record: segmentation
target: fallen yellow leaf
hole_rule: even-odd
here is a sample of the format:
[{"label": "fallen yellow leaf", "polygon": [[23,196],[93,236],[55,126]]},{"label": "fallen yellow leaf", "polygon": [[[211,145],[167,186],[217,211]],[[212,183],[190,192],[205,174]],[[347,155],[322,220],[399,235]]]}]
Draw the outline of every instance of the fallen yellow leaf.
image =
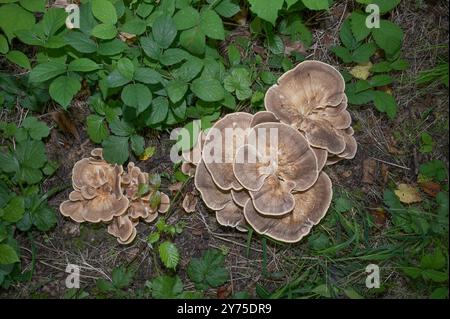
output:
[{"label": "fallen yellow leaf", "polygon": [[397,190],[394,191],[395,193],[398,197],[401,202],[407,204],[421,202],[422,200],[418,191],[415,187],[405,184],[401,183],[403,184],[399,184]]},{"label": "fallen yellow leaf", "polygon": [[153,146],[148,146],[140,156],[139,158],[141,161],[145,161],[151,158],[154,154],[156,150],[157,149]]},{"label": "fallen yellow leaf", "polygon": [[373,65],[369,60],[369,62],[362,64],[360,64],[352,68],[349,72],[352,75],[356,78],[360,79],[365,80],[369,77],[370,73],[370,69],[371,69]]}]

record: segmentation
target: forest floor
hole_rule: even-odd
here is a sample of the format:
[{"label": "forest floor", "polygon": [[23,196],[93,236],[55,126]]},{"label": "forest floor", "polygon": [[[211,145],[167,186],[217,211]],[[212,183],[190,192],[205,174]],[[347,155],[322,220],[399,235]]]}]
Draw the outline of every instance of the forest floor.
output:
[{"label": "forest floor", "polygon": [[[416,185],[419,165],[432,158],[442,160],[448,168],[448,118],[449,92],[440,84],[418,86],[415,81],[419,73],[436,65],[440,56],[448,55],[448,1],[428,1],[419,6],[422,1],[404,1],[392,12],[392,18],[405,32],[402,57],[411,63],[408,69],[395,75],[396,81],[392,88],[399,106],[398,116],[392,121],[376,111],[373,105],[350,107],[359,148],[355,159],[324,168],[334,184],[336,196],[344,196],[352,201],[352,208],[344,214],[345,219],[361,223],[357,229],[359,241],[348,243],[346,230],[334,220],[341,215],[331,210],[323,221],[301,243],[288,245],[269,241],[265,244],[260,236],[254,233],[249,244],[247,234],[220,226],[212,213],[199,200],[196,213],[186,214],[181,207],[181,201],[185,193],[193,190],[193,182],[189,181],[180,191],[173,202],[167,222],[171,224],[182,222],[184,230],[173,239],[181,254],[177,273],[185,284],[185,291],[194,289],[186,273],[187,263],[208,248],[217,248],[226,253],[226,266],[231,276],[230,281],[223,287],[208,290],[204,296],[223,298],[245,290],[252,297],[256,297],[261,286],[270,292],[300,279],[295,287],[288,287],[299,292],[330,282],[344,290],[350,288],[367,297],[400,298],[421,298],[426,296],[423,290],[416,288],[398,268],[398,259],[380,260],[382,289],[371,291],[365,287],[365,267],[371,262],[364,256],[369,249],[392,246],[393,253],[402,260],[409,251],[388,238],[387,234],[398,231],[392,224],[391,216],[383,208],[383,192],[388,186],[401,183]],[[113,237],[107,234],[104,225],[76,224],[58,214],[58,226],[46,234],[34,233],[32,237],[23,236],[20,240],[22,252],[22,267],[24,271],[32,267],[32,252],[35,248],[35,267],[32,281],[17,284],[6,292],[0,292],[0,297],[43,297],[60,298],[65,296],[66,265],[70,263],[81,266],[81,287],[94,298],[97,278],[109,279],[114,268],[121,264],[133,265],[135,272],[133,283],[128,289],[129,296],[140,296],[137,292],[144,287],[146,282],[160,273],[162,267],[156,257],[158,252],[148,244],[146,238],[155,229],[155,225],[139,224],[137,239],[129,246],[119,245]],[[70,185],[71,170],[75,162],[88,154],[96,146],[89,141],[84,124],[89,113],[86,98],[80,97],[71,106],[70,120],[76,124],[79,139],[58,129],[51,115],[56,109],[51,109],[39,117],[53,127],[46,146],[50,158],[59,162],[60,166],[55,175],[45,181],[43,185],[44,191],[59,185]],[[328,12],[316,16],[312,28],[314,36],[313,46],[305,51],[307,58],[319,60],[343,68],[329,49],[339,41],[337,35],[344,16],[350,11],[346,2],[339,2]],[[148,132],[145,144],[157,146],[155,155],[147,161],[134,161],[144,171],[173,174],[174,166],[169,157],[170,146],[169,132]],[[322,234],[327,234],[334,244],[349,243],[332,257],[313,252],[314,242]],[[420,134],[425,131],[431,134],[434,144],[432,152],[425,154],[420,153]],[[68,189],[52,197],[49,203],[56,210],[69,193]],[[163,177],[161,190],[174,196],[168,189],[172,182]],[[364,227],[368,218],[375,222],[373,227]],[[26,114],[20,112],[15,120],[19,122]],[[284,290],[279,296],[289,297]],[[315,297],[315,292],[303,296]],[[308,278],[300,277],[308,271]],[[317,295],[324,295],[316,290]]]}]

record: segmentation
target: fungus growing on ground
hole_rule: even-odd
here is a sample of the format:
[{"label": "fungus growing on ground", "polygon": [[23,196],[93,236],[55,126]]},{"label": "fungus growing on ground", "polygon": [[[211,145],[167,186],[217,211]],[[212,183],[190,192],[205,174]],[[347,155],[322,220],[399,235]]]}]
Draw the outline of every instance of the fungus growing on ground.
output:
[{"label": "fungus growing on ground", "polygon": [[149,175],[143,172],[130,161],[125,173],[122,166],[108,163],[103,159],[101,148],[91,150],[91,157],[82,159],[74,165],[72,173],[72,182],[74,190],[69,195],[69,200],[62,202],[60,206],[61,214],[79,223],[86,222],[96,223],[101,222],[108,223],[108,233],[116,237],[119,243],[124,244],[131,243],[137,235],[136,226],[140,219],[148,223],[156,219],[159,213],[164,213],[169,209],[170,201],[168,196],[149,183]]},{"label": "fungus growing on ground", "polygon": [[[268,90],[265,97],[265,106],[267,111],[259,112],[253,115],[241,112],[230,114],[217,121],[208,133],[200,151],[202,160],[196,167],[194,182],[206,206],[216,212],[216,219],[222,225],[235,227],[240,230],[245,230],[249,225],[257,232],[271,237],[277,240],[291,243],[299,241],[325,216],[332,199],[332,182],[322,169],[343,159],[350,159],[355,156],[357,145],[351,126],[351,117],[347,109],[347,99],[344,92],[346,84],[339,72],[329,65],[316,61],[306,61],[281,76],[277,83]],[[271,131],[276,132],[276,143],[272,144]],[[260,137],[267,137],[261,141]]]},{"label": "fungus growing on ground", "polygon": [[356,142],[353,136],[347,130],[351,124],[351,117],[347,109],[347,99],[345,95],[345,81],[339,72],[330,65],[317,61],[304,61],[281,76],[276,84],[269,88],[265,96],[265,108],[274,113],[279,120],[300,130],[313,147],[326,150],[330,157],[334,157],[350,159],[354,157],[356,152]]}]

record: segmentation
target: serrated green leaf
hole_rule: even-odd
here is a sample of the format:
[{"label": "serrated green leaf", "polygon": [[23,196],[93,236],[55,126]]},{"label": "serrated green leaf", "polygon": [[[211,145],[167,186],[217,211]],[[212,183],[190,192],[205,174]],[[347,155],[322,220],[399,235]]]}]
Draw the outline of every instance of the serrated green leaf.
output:
[{"label": "serrated green leaf", "polygon": [[62,74],[66,72],[66,65],[63,63],[56,61],[52,61],[50,62],[42,63],[37,65],[30,73],[29,80],[32,82],[43,82]]},{"label": "serrated green leaf", "polygon": [[171,269],[175,269],[179,261],[180,256],[177,248],[172,242],[166,241],[159,245],[159,250],[158,248],[160,258],[163,263],[166,267]]},{"label": "serrated green leaf", "polygon": [[52,81],[49,87],[49,93],[52,98],[57,102],[66,110],[73,98],[76,94],[81,88],[81,83],[77,78],[66,76],[61,76]]},{"label": "serrated green leaf", "polygon": [[6,38],[3,34],[0,34],[0,54],[6,54],[9,50],[9,46],[8,42]]},{"label": "serrated green leaf", "polygon": [[95,143],[101,143],[109,134],[109,132],[106,125],[104,117],[92,114],[87,117],[86,121],[87,125],[87,132],[90,139]]},{"label": "serrated green leaf", "polygon": [[358,42],[363,40],[370,34],[372,30],[368,28],[367,29],[366,22],[367,15],[355,11],[350,15],[351,27],[351,28],[353,35]]},{"label": "serrated green leaf", "polygon": [[383,112],[387,114],[388,118],[392,119],[395,118],[397,111],[397,104],[394,97],[391,95],[385,92],[381,91],[374,91],[373,94],[373,100],[376,107],[380,112]]},{"label": "serrated green leaf", "polygon": [[197,10],[190,6],[189,6],[180,10],[174,15],[173,20],[178,30],[184,30],[189,29],[199,24],[200,20],[200,16]]},{"label": "serrated green leaf", "polygon": [[204,53],[206,45],[205,41],[206,41],[204,33],[198,28],[200,27],[195,27],[190,29],[182,31],[180,35],[180,44],[190,52],[194,54],[198,54],[199,55]]},{"label": "serrated green leaf", "polygon": [[187,52],[181,49],[177,48],[170,48],[163,53],[159,60],[163,65],[168,66],[178,63],[186,59],[190,56]]},{"label": "serrated green leaf", "polygon": [[146,55],[155,60],[159,60],[161,53],[161,49],[159,46],[152,38],[148,37],[144,37],[140,39],[142,48],[144,51]]},{"label": "serrated green leaf", "polygon": [[128,143],[129,137],[124,137],[111,135],[105,139],[102,143],[103,149],[103,155],[106,161],[110,163],[124,164],[127,160],[129,156]]},{"label": "serrated green leaf", "polygon": [[90,59],[86,58],[79,58],[69,63],[68,67],[68,71],[79,72],[88,72],[100,69],[100,66],[95,62]]},{"label": "serrated green leaf", "polygon": [[132,135],[130,139],[131,144],[131,148],[137,157],[138,156],[139,156],[144,152],[145,142],[144,138],[142,136],[135,134],[136,135]]},{"label": "serrated green leaf", "polygon": [[2,208],[3,213],[1,217],[4,220],[11,223],[15,223],[19,221],[22,217],[25,211],[25,207],[24,198],[20,196],[14,196],[8,203],[4,208]]},{"label": "serrated green leaf", "polygon": [[40,140],[43,138],[48,136],[50,132],[50,130],[46,124],[45,122],[39,121],[36,117],[30,116],[28,116],[28,117],[24,119],[22,123],[22,127],[26,128],[31,138],[36,140]]},{"label": "serrated green leaf", "polygon": [[10,245],[4,244],[0,244],[0,265],[12,264],[18,262],[19,262],[19,258],[15,250]]},{"label": "serrated green leaf", "polygon": [[152,297],[156,299],[173,299],[178,297],[178,295],[182,293],[183,289],[183,284],[181,280],[178,276],[173,277],[164,275],[156,278],[152,280],[151,285]]},{"label": "serrated green leaf", "polygon": [[93,36],[100,39],[107,40],[113,39],[117,34],[117,30],[115,26],[111,24],[106,24],[102,23],[97,25],[92,29],[91,34]]},{"label": "serrated green leaf", "polygon": [[372,28],[372,34],[374,39],[378,46],[385,51],[388,57],[394,56],[401,49],[403,37],[403,32],[401,28],[395,24],[387,20],[382,19],[380,22],[380,28]]},{"label": "serrated green leaf", "polygon": [[275,25],[276,20],[278,16],[278,11],[283,7],[284,0],[249,0],[250,5],[251,5],[250,9],[260,18],[271,23],[273,25]]},{"label": "serrated green leaf", "polygon": [[214,79],[206,79],[200,77],[193,81],[191,85],[191,89],[194,94],[198,97],[204,101],[208,102],[221,101],[224,97],[224,90],[222,86],[218,80]]},{"label": "serrated green leaf", "polygon": [[13,50],[12,50],[7,53],[6,58],[13,63],[25,69],[31,69],[31,65],[29,60],[27,56],[23,53],[21,51]]},{"label": "serrated green leaf", "polygon": [[145,85],[138,83],[134,84],[129,84],[124,87],[121,94],[121,98],[124,103],[129,106],[135,108],[138,114],[144,111],[148,108],[151,103],[152,99],[152,95],[149,89]]},{"label": "serrated green leaf", "polygon": [[162,80],[162,76],[156,71],[152,69],[143,67],[139,67],[136,71],[134,75],[134,79],[139,82],[141,82],[147,84],[156,84],[161,82]]},{"label": "serrated green leaf", "polygon": [[25,30],[33,28],[35,24],[35,19],[33,14],[27,11],[16,4],[12,3],[12,4],[1,5],[0,16],[0,29],[2,29],[10,42],[15,36],[15,32],[21,30]]},{"label": "serrated green leaf", "polygon": [[181,80],[172,80],[167,84],[165,88],[167,92],[169,99],[174,103],[175,103],[181,100],[184,96],[187,91],[188,87],[187,83]]},{"label": "serrated green leaf", "polygon": [[217,287],[224,284],[229,278],[229,274],[227,270],[223,267],[224,261],[224,257],[220,251],[215,249],[213,250],[207,250],[201,258],[193,258],[189,264],[187,271],[189,277],[195,284],[198,289],[205,289],[209,287]]},{"label": "serrated green leaf", "polygon": [[169,110],[169,103],[167,98],[160,96],[153,99],[150,109],[150,114],[146,121],[146,124],[150,126],[153,125],[163,122],[166,118],[168,114]]},{"label": "serrated green leaf", "polygon": [[87,35],[81,32],[77,31],[69,31],[71,32],[67,32],[64,36],[64,39],[66,43],[79,52],[84,53],[92,53],[96,51],[97,49],[97,44]]},{"label": "serrated green leaf", "polygon": [[230,18],[235,15],[240,11],[240,6],[237,4],[232,2],[232,0],[224,0],[217,4],[214,8],[214,9],[217,13],[223,17],[228,18]]}]

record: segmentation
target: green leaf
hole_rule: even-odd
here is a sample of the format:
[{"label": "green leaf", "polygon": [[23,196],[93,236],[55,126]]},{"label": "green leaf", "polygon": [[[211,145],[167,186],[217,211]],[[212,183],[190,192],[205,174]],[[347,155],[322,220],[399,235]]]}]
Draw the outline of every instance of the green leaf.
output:
[{"label": "green leaf", "polygon": [[87,35],[81,32],[75,31],[70,31],[64,35],[64,39],[66,43],[79,52],[84,53],[92,53],[96,51],[97,49],[97,44]]},{"label": "green leaf", "polygon": [[200,12],[200,29],[204,34],[210,38],[220,40],[224,40],[225,36],[225,33],[222,21],[218,14],[214,10],[207,9]]},{"label": "green leaf", "polygon": [[364,297],[359,294],[354,288],[350,287],[342,290],[344,291],[344,292],[347,297],[351,299],[364,299]]},{"label": "green leaf", "polygon": [[103,23],[113,25],[117,23],[117,15],[116,10],[114,6],[110,1],[106,0],[92,0],[92,12],[93,16]]},{"label": "green leaf", "polygon": [[181,100],[184,96],[187,91],[188,87],[187,83],[181,80],[172,80],[167,84],[165,88],[167,92],[169,99],[174,103],[175,103]]},{"label": "green leaf", "polygon": [[132,135],[130,139],[131,144],[131,148],[135,154],[135,155],[139,156],[140,155],[144,152],[145,142],[144,138],[142,136],[135,134],[136,135]]},{"label": "green leaf", "polygon": [[[283,7],[284,0],[249,0],[250,6],[251,11],[255,13],[258,17],[269,22],[275,26],[275,23],[278,16],[278,11]],[[320,2],[324,0],[319,0]]]},{"label": "green leaf", "polygon": [[0,209],[0,211],[3,211],[1,218],[6,221],[11,223],[15,223],[19,221],[22,217],[25,211],[24,197],[16,196],[15,195],[3,209]]},{"label": "green leaf", "polygon": [[39,121],[36,117],[30,116],[28,116],[28,117],[24,119],[22,123],[22,127],[26,128],[31,138],[36,140],[40,140],[43,138],[48,136],[50,132],[50,130],[46,124],[45,122]]},{"label": "green leaf", "polygon": [[175,269],[179,261],[180,256],[177,248],[173,243],[169,241],[165,241],[159,245],[159,255],[161,260],[166,267],[170,269]]},{"label": "green leaf", "polygon": [[100,66],[95,62],[90,59],[86,58],[79,58],[69,63],[68,67],[68,71],[79,72],[88,72],[100,69]]},{"label": "green leaf", "polygon": [[428,178],[430,178],[434,180],[439,182],[443,181],[447,178],[447,174],[445,166],[443,162],[439,160],[432,160],[428,162],[421,165],[420,164],[419,170],[421,174]]},{"label": "green leaf", "polygon": [[146,55],[155,60],[159,60],[160,55],[161,53],[161,49],[157,43],[151,38],[149,37],[144,37],[139,41],[141,41],[141,45]]},{"label": "green leaf", "polygon": [[173,76],[177,79],[179,79],[183,81],[188,82],[195,78],[201,71],[204,65],[202,60],[198,58],[194,57],[190,57],[184,64],[177,69],[172,72]]},{"label": "green leaf", "polygon": [[382,75],[376,75],[372,77],[369,81],[369,84],[373,87],[384,86],[392,83],[394,79],[390,76],[385,74],[380,74]]},{"label": "green leaf", "polygon": [[199,55],[204,53],[206,45],[205,41],[205,36],[203,32],[198,28],[200,27],[194,27],[194,28],[182,31],[180,35],[180,44],[189,51],[194,54],[198,54]]},{"label": "green leaf", "polygon": [[106,161],[110,163],[116,163],[121,165],[125,163],[129,157],[128,142],[129,137],[124,137],[111,135],[105,139],[102,143],[103,149],[103,155]]},{"label": "green leaf", "polygon": [[49,93],[52,98],[57,102],[66,110],[73,98],[76,94],[81,88],[81,83],[77,78],[66,76],[61,76],[52,81],[49,87]]},{"label": "green leaf", "polygon": [[139,35],[143,34],[146,30],[147,25],[145,21],[139,18],[134,18],[128,21],[126,21],[126,23],[122,25],[121,30],[122,32],[126,32],[132,34]]},{"label": "green leaf", "polygon": [[346,18],[343,22],[339,31],[339,35],[342,42],[345,47],[350,50],[354,50],[359,45],[358,41],[354,38],[351,28],[351,23],[350,18]]},{"label": "green leaf", "polygon": [[134,65],[130,59],[126,58],[121,58],[117,63],[117,69],[120,74],[125,78],[130,81],[133,79],[135,71],[135,69]]},{"label": "green leaf", "polygon": [[44,232],[49,230],[55,226],[57,221],[55,213],[51,208],[45,205],[42,205],[35,210],[32,215],[33,223],[37,228],[39,230]]},{"label": "green leaf", "polygon": [[215,249],[213,250],[207,250],[201,258],[193,258],[189,264],[187,271],[189,277],[195,284],[198,289],[205,289],[209,287],[217,287],[224,284],[228,280],[229,276],[227,269],[223,267],[224,261],[224,257],[220,251]]},{"label": "green leaf", "polygon": [[130,269],[128,269],[124,266],[120,266],[116,268],[115,268],[112,273],[112,282],[115,288],[120,289],[122,289],[127,287],[132,283],[133,275],[134,277],[134,272]]},{"label": "green leaf", "polygon": [[165,275],[159,276],[152,280],[151,285],[150,283],[152,293],[152,297],[156,299],[172,299],[177,298],[177,296],[183,292],[183,284],[181,280],[178,276],[173,277]]},{"label": "green leaf", "polygon": [[328,10],[329,8],[329,1],[327,0],[302,0],[303,3],[308,9],[313,10]]},{"label": "green leaf", "polygon": [[380,22],[380,28],[376,28],[372,29],[372,34],[375,41],[378,46],[385,51],[388,57],[394,56],[397,52],[401,49],[403,36],[403,32],[401,28],[395,24],[387,20],[382,19]]},{"label": "green leaf", "polygon": [[446,264],[446,258],[442,253],[441,249],[436,249],[433,254],[427,254],[422,256],[420,266],[423,269],[431,269],[438,270],[444,268]]},{"label": "green leaf", "polygon": [[371,29],[367,28],[366,23],[366,21],[367,15],[354,11],[350,16],[351,25],[351,29],[353,34],[355,38],[358,42],[363,40],[370,34],[371,30]]},{"label": "green leaf", "polygon": [[120,87],[130,82],[130,80],[126,78],[117,70],[113,70],[108,76],[106,79],[107,86],[111,88]]},{"label": "green leaf", "polygon": [[384,61],[377,63],[372,66],[370,70],[370,72],[377,73],[381,73],[388,72],[392,70],[392,68],[389,62],[385,61]]},{"label": "green leaf", "polygon": [[389,119],[391,119],[395,118],[397,111],[397,104],[394,97],[391,95],[385,92],[381,91],[373,91],[373,100],[376,108],[381,112],[382,112],[386,113]]},{"label": "green leaf", "polygon": [[127,105],[136,108],[138,114],[146,110],[151,103],[152,99],[152,95],[149,89],[144,85],[140,83],[134,84],[129,84],[123,88],[121,95],[122,101]]},{"label": "green leaf", "polygon": [[115,26],[111,24],[102,24],[104,23],[96,25],[93,29],[92,28],[91,35],[97,38],[106,40],[113,39],[117,34],[117,30]]},{"label": "green leaf", "polygon": [[199,24],[200,18],[200,16],[197,10],[190,6],[189,6],[180,10],[174,15],[173,20],[178,30],[184,30],[189,29]]},{"label": "green leaf", "polygon": [[434,290],[430,296],[430,299],[448,299],[449,291],[448,287],[439,287]]},{"label": "green leaf", "polygon": [[137,81],[147,84],[156,84],[161,82],[162,80],[162,76],[156,71],[152,69],[143,67],[139,67],[136,71],[134,75],[134,79]]},{"label": "green leaf", "polygon": [[0,34],[0,54],[6,54],[9,50],[9,45],[7,40],[3,34]]},{"label": "green leaf", "polygon": [[114,40],[100,42],[98,46],[97,52],[99,55],[110,56],[119,54],[126,50],[128,47],[126,44],[118,39],[112,39]]},{"label": "green leaf", "polygon": [[11,41],[15,36],[15,32],[19,30],[25,30],[33,28],[35,24],[35,19],[33,14],[27,11],[16,4],[7,4],[1,6],[0,15],[0,27],[4,32],[7,38]]},{"label": "green leaf", "polygon": [[222,86],[218,80],[214,79],[198,78],[192,82],[191,87],[192,92],[198,97],[204,101],[208,102],[221,101],[224,97],[224,90]]},{"label": "green leaf", "polygon": [[45,148],[44,144],[40,141],[34,140],[27,140],[17,144],[16,150],[15,154],[16,154],[17,159],[22,166],[26,166],[28,167],[37,169],[43,167],[47,160],[45,153]]},{"label": "green leaf", "polygon": [[134,127],[123,119],[119,120],[120,119],[114,119],[110,124],[110,128],[113,134],[120,136],[128,137],[133,134],[135,133],[135,131]]},{"label": "green leaf", "polygon": [[382,14],[386,13],[390,11],[394,8],[399,4],[401,0],[357,0],[356,2],[364,4],[373,4],[378,6],[380,11],[380,14]]},{"label": "green leaf", "polygon": [[354,62],[362,64],[370,61],[370,57],[376,52],[376,46],[372,43],[365,43],[358,47],[352,54],[352,59]]},{"label": "green leaf", "polygon": [[87,124],[87,133],[90,139],[95,143],[101,143],[105,138],[109,136],[109,132],[106,125],[104,117],[97,115],[90,114],[92,115],[88,115],[86,120]]},{"label": "green leaf", "polygon": [[160,61],[163,65],[168,66],[181,62],[182,60],[186,59],[191,55],[185,51],[181,49],[177,48],[172,48],[167,50],[166,50],[160,58]]},{"label": "green leaf", "polygon": [[30,62],[28,58],[25,54],[21,52],[16,50],[12,50],[7,53],[6,58],[10,61],[25,69],[31,69],[31,67]]},{"label": "green leaf", "polygon": [[66,65],[60,62],[56,61],[51,61],[46,63],[38,64],[30,73],[29,80],[32,82],[43,82],[62,74],[66,72]]},{"label": "green leaf", "polygon": [[171,45],[177,34],[177,29],[175,24],[173,20],[170,16],[165,15],[157,17],[153,24],[152,31],[155,42],[162,48],[166,49]]},{"label": "green leaf", "polygon": [[330,49],[334,54],[340,58],[341,58],[344,63],[351,63],[353,60],[352,54],[350,52],[346,47],[339,46],[335,46]]},{"label": "green leaf", "polygon": [[231,74],[224,78],[224,88],[229,92],[235,92],[236,96],[239,100],[245,100],[251,97],[252,93],[250,86],[251,85],[250,76],[249,72],[245,69],[239,68],[241,69],[236,69],[232,70]]},{"label": "green leaf", "polygon": [[226,18],[230,18],[235,15],[240,11],[240,7],[239,5],[232,2],[232,0],[224,0],[219,3],[219,4],[215,6],[214,10],[221,16]]},{"label": "green leaf", "polygon": [[44,34],[50,39],[47,40],[51,41],[51,36],[53,36],[64,24],[65,26],[65,21],[67,17],[67,13],[61,8],[51,8],[46,11],[46,12],[42,20]]},{"label": "green leaf", "polygon": [[336,200],[335,205],[335,210],[339,213],[343,213],[348,211],[353,208],[353,205],[351,201],[346,198],[342,197],[340,197]]},{"label": "green leaf", "polygon": [[165,120],[168,114],[169,108],[169,103],[167,98],[160,96],[152,100],[152,104],[150,108],[150,114],[146,121],[146,124],[151,126],[162,122]]},{"label": "green leaf", "polygon": [[19,258],[16,252],[10,245],[4,244],[0,244],[0,265],[12,264],[18,262],[19,262]]},{"label": "green leaf", "polygon": [[434,281],[432,282],[437,282],[439,283],[448,281],[449,278],[448,273],[442,271],[438,271],[433,269],[426,269],[422,271],[422,277],[427,280],[428,279]]}]

